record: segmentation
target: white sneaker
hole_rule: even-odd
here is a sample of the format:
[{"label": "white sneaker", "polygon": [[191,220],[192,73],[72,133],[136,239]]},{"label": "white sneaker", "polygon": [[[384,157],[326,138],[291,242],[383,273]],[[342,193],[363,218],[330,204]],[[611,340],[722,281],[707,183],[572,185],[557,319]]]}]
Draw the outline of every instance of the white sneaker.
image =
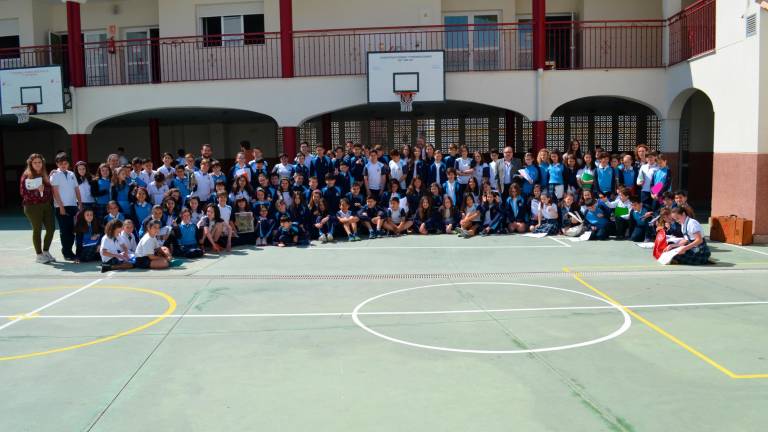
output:
[{"label": "white sneaker", "polygon": [[333,242],[334,240],[334,239],[332,234],[328,234],[327,237],[327,241],[329,242]]},{"label": "white sneaker", "polygon": [[48,251],[44,251],[43,254],[48,258],[49,262],[56,262],[56,260]]},{"label": "white sneaker", "polygon": [[327,238],[325,234],[321,234],[318,239],[321,243],[325,243],[327,242]]},{"label": "white sneaker", "polygon": [[36,258],[36,263],[45,264],[46,264],[50,262],[49,258],[44,254],[38,254]]}]

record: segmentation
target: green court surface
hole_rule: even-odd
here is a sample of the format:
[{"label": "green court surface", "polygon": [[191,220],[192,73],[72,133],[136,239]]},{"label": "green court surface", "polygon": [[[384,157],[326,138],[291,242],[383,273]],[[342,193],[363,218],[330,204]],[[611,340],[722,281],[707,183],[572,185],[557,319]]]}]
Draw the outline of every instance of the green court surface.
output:
[{"label": "green court surface", "polygon": [[[5,391],[0,408],[0,431],[669,431],[760,431],[768,421],[768,283],[768,247],[711,244],[717,264],[703,267],[659,266],[646,251],[629,242],[571,242],[563,237],[539,239],[516,236],[463,239],[445,235],[317,245],[307,248],[246,248],[222,257],[210,256],[167,271],[134,271],[100,274],[94,264],[34,265],[28,230],[21,218],[0,217],[0,381]],[[57,239],[51,251],[60,258]]]}]

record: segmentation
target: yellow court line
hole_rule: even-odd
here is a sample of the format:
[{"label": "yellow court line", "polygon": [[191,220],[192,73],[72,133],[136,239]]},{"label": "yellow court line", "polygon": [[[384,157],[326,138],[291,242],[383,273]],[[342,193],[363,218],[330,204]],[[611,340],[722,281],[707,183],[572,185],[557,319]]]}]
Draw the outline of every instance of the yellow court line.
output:
[{"label": "yellow court line", "polygon": [[[133,334],[153,326],[164,320],[174,312],[177,306],[175,299],[166,293],[150,289],[131,287],[119,285],[102,285],[91,289],[113,289],[139,292],[153,295],[163,298],[167,303],[167,308],[161,315],[153,320],[136,327],[104,337],[79,344],[61,347],[42,351],[16,355],[6,356],[0,356],[0,361],[16,360],[42,356],[73,350],[107,342]],[[79,287],[61,286],[47,288],[36,288],[15,290],[2,293],[2,295],[14,293],[50,291]]]},{"label": "yellow court line", "polygon": [[632,316],[655,331],[684,349],[718,370],[729,377],[735,379],[757,379],[768,378],[768,374],[737,374],[681,340],[631,309],[625,306],[607,294],[591,285],[583,279],[579,273],[571,272],[570,268],[564,267],[563,271],[573,275],[574,279],[584,286],[622,309]]}]

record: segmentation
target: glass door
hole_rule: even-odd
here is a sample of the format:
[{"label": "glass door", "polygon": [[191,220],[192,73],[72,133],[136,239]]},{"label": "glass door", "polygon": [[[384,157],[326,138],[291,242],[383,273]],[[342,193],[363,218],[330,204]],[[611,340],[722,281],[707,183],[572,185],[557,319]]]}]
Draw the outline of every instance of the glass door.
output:
[{"label": "glass door", "polygon": [[499,60],[499,29],[497,25],[500,20],[500,14],[496,12],[463,12],[444,15],[445,35],[445,46],[448,71],[479,70],[496,70]]},{"label": "glass door", "polygon": [[147,83],[151,81],[151,52],[150,29],[131,29],[125,31],[126,46],[125,53],[125,59],[127,83],[131,84],[142,83]]},{"label": "glass door", "polygon": [[91,31],[83,33],[84,49],[85,73],[86,85],[90,86],[109,85],[109,67],[108,63],[109,57],[107,43],[107,33],[103,31]]}]

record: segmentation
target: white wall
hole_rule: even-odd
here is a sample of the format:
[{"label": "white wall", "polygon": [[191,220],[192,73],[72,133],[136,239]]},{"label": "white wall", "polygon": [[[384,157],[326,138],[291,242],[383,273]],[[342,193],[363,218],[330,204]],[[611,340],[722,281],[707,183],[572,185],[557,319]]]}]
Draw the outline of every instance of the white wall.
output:
[{"label": "white wall", "polygon": [[[133,27],[158,26],[159,22],[158,11],[158,0],[117,0],[113,1],[92,1],[81,5],[81,23],[83,31],[94,30],[106,30],[109,25],[116,25],[118,29],[118,39],[123,37],[121,29]],[[63,3],[59,2],[50,6],[51,22],[51,32],[66,32],[67,27],[66,8]],[[118,14],[114,14],[116,6]],[[47,0],[42,0],[47,4]]]},{"label": "white wall", "polygon": [[34,28],[33,9],[33,4],[28,0],[4,0],[1,4],[0,15],[1,18],[17,18],[18,22],[20,41],[21,46],[28,46],[36,44]]},{"label": "white wall", "polygon": [[294,30],[334,28],[397,26],[429,24],[439,24],[441,20],[441,12],[440,0],[353,0],[293,0],[293,18]]}]

